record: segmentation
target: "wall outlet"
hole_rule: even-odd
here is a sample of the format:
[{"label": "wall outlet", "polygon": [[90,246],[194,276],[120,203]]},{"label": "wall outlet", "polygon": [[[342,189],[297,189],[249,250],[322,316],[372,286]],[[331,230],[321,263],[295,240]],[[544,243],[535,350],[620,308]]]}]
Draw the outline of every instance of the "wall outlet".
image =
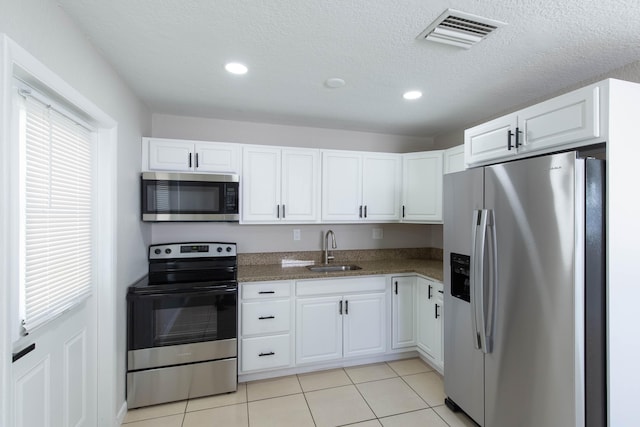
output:
[{"label": "wall outlet", "polygon": [[383,237],[383,229],[381,228],[374,228],[372,231],[372,235],[373,239],[382,239]]},{"label": "wall outlet", "polygon": [[293,229],[293,239],[294,241],[298,241],[301,240],[301,234],[300,229]]}]

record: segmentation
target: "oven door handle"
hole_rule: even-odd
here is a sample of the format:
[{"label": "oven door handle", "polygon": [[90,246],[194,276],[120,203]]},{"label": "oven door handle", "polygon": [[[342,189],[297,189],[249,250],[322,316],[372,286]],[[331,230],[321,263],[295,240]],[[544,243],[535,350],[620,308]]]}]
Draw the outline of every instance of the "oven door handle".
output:
[{"label": "oven door handle", "polygon": [[127,297],[139,299],[139,298],[152,299],[170,297],[175,297],[179,298],[188,297],[196,297],[209,296],[233,294],[237,294],[237,288],[211,289],[204,288],[198,289],[193,289],[191,290],[187,290],[163,292],[164,291],[139,294],[129,294]]}]

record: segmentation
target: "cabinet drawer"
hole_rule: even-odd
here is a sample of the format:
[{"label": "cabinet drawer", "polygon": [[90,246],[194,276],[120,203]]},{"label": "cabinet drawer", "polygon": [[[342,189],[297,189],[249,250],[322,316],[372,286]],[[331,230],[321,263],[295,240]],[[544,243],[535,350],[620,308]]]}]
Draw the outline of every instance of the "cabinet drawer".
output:
[{"label": "cabinet drawer", "polygon": [[267,301],[243,302],[242,306],[241,323],[242,335],[264,334],[268,333],[287,332],[290,328],[290,300]]},{"label": "cabinet drawer", "polygon": [[291,293],[290,288],[290,282],[275,282],[266,282],[244,283],[241,284],[241,298],[244,299],[269,298],[278,298],[289,297]]},{"label": "cabinet drawer", "polygon": [[264,337],[246,338],[241,340],[241,370],[245,372],[249,371],[267,369],[287,366],[291,364],[290,353],[290,334]]}]

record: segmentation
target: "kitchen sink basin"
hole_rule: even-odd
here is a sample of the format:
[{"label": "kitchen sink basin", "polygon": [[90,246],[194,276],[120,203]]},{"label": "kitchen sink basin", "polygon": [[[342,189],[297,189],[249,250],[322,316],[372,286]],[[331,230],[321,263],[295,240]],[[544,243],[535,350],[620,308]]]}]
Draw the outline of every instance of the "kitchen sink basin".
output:
[{"label": "kitchen sink basin", "polygon": [[356,265],[319,265],[317,266],[310,266],[306,267],[311,271],[316,272],[326,272],[347,271],[358,270],[363,269]]}]

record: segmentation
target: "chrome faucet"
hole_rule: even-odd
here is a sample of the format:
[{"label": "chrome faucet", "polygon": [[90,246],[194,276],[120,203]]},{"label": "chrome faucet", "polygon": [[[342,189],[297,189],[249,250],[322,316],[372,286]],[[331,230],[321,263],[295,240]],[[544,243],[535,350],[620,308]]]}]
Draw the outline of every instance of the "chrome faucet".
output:
[{"label": "chrome faucet", "polygon": [[332,239],[332,249],[336,249],[337,248],[335,236],[334,232],[332,230],[328,230],[325,235],[323,252],[324,250],[324,264],[328,264],[330,261],[334,259],[334,256],[331,254],[330,256],[329,243],[329,235],[331,235]]}]

